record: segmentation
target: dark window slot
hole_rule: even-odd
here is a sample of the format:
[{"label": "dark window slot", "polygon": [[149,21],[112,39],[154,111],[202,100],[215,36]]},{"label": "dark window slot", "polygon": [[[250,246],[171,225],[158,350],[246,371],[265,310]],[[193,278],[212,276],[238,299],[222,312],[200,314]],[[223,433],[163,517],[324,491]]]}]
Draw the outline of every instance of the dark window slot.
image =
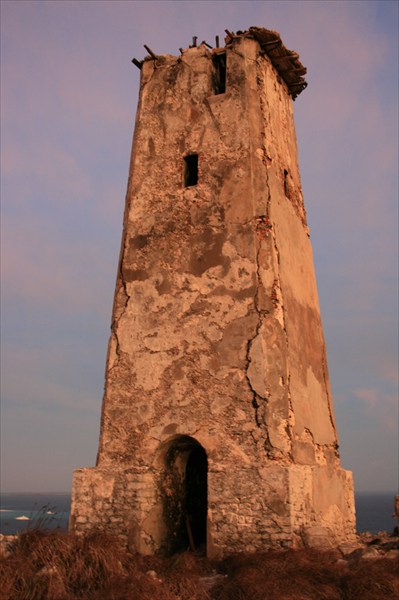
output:
[{"label": "dark window slot", "polygon": [[225,93],[226,89],[226,52],[214,54],[213,58],[214,70],[214,88],[215,94],[221,94]]},{"label": "dark window slot", "polygon": [[284,188],[285,196],[288,197],[289,197],[289,189],[288,176],[288,172],[285,168],[284,171]]},{"label": "dark window slot", "polygon": [[184,186],[188,187],[197,185],[198,181],[198,154],[191,154],[184,157]]}]

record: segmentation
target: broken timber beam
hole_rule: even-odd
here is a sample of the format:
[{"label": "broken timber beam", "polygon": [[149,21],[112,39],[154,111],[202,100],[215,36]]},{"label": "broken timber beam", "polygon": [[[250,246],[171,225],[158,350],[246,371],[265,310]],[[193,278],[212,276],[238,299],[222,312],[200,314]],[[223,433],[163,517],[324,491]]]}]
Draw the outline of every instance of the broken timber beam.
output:
[{"label": "broken timber beam", "polygon": [[156,60],[158,59],[158,56],[145,44],[143,45],[144,47],[153,59]]},{"label": "broken timber beam", "polygon": [[141,70],[143,61],[140,61],[135,58],[133,58],[131,62],[138,68]]}]

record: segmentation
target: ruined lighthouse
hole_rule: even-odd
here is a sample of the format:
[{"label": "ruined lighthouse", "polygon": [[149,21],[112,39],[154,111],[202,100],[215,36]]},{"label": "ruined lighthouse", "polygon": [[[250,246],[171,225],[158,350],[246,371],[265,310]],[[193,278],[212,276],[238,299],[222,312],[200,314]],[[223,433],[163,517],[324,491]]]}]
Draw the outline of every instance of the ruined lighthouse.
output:
[{"label": "ruined lighthouse", "polygon": [[247,32],[227,33],[224,47],[212,48],[204,42],[180,50],[179,57],[152,53],[140,62],[141,82],[126,201],[123,232],[108,354],[97,466],[74,472],[70,527],[82,533],[101,528],[122,537],[133,550],[146,554],[204,548],[211,558],[232,552],[303,545],[324,546],[352,539],[355,527],[352,474],[341,468],[311,247],[300,183],[292,101],[305,87],[305,70],[296,53],[286,49],[278,33],[253,26]]}]

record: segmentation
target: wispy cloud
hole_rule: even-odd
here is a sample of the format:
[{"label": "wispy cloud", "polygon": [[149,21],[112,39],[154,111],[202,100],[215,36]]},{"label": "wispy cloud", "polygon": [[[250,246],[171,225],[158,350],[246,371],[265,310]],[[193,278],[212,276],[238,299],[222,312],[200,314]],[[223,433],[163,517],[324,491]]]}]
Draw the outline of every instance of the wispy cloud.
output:
[{"label": "wispy cloud", "polygon": [[[13,141],[7,146],[7,152],[4,158],[3,169],[3,176],[17,178],[16,185],[21,184],[18,188],[18,195],[9,199],[9,202],[32,204],[40,205],[45,199],[53,204],[85,202],[93,193],[93,183],[89,174],[79,163],[75,155],[62,148],[62,141],[53,139],[42,139],[36,143],[32,136],[27,138],[25,144],[17,143]],[[38,197],[38,192],[43,194]]]},{"label": "wispy cloud", "polygon": [[353,392],[354,397],[362,401],[368,414],[371,415],[376,422],[376,426],[380,425],[387,431],[395,433],[397,432],[398,417],[398,398],[396,394],[385,394],[380,391],[382,390],[365,388],[363,389],[358,389]]},{"label": "wispy cloud", "polygon": [[[37,218],[29,222],[14,224],[13,219],[9,219],[9,224],[14,225],[13,231],[14,239],[7,247],[3,260],[2,274],[4,283],[3,294],[10,302],[18,300],[19,304],[23,301],[26,308],[51,309],[60,315],[89,311],[104,317],[108,316],[116,267],[116,251],[110,258],[103,251],[99,254],[82,239],[74,240],[72,245],[73,232],[58,232],[55,223],[47,222],[43,218],[38,222]],[[50,231],[45,229],[52,227]]]}]

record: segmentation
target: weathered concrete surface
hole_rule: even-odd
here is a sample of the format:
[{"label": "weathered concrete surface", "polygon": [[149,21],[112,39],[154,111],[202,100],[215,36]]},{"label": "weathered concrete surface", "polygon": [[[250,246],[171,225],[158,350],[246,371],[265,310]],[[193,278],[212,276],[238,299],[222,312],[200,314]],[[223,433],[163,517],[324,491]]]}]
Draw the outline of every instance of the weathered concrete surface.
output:
[{"label": "weathered concrete surface", "polygon": [[[355,532],[352,474],[341,470],[312,256],[301,189],[291,99],[284,83],[256,41],[240,34],[226,46],[227,72],[226,93],[214,94],[215,66],[212,53],[203,45],[183,51],[181,57],[164,56],[144,62],[128,186],[122,244],[107,362],[99,453],[96,467],[75,472],[71,524],[78,532],[103,527],[122,535],[139,552],[173,551],[187,543],[186,504],[202,493],[196,477],[205,477],[206,542],[208,555],[217,557],[231,551],[290,546],[324,538],[333,544],[350,540]],[[198,154],[198,184],[184,187],[184,156]],[[208,466],[189,465],[190,457],[199,456],[204,448]],[[199,500],[193,512],[200,513],[204,507]],[[193,487],[186,483],[193,469]],[[201,529],[194,514],[192,527]]]}]

